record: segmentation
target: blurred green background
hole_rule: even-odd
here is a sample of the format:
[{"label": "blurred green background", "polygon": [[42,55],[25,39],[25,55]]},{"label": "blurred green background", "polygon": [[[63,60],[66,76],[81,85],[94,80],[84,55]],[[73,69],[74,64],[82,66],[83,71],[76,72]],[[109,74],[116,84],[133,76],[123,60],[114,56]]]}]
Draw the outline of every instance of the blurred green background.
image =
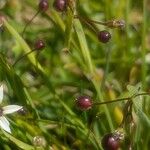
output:
[{"label": "blurred green background", "polygon": [[[150,2],[147,0],[139,0],[135,1],[127,0],[72,0],[75,5],[75,13],[82,17],[104,22],[116,19],[121,19],[125,20],[125,28],[121,29],[111,29],[101,25],[96,25],[98,31],[107,30],[111,33],[112,39],[106,44],[102,43],[97,39],[97,35],[82,22],[74,18],[69,8],[67,11],[61,13],[56,11],[53,7],[53,1],[49,1],[49,9],[45,12],[38,14],[27,28],[23,38],[21,34],[26,24],[38,10],[38,0],[31,1],[29,0],[0,0],[0,13],[7,18],[7,22],[2,25],[0,29],[0,80],[7,85],[8,89],[5,93],[5,103],[24,105],[25,112],[15,114],[9,117],[11,123],[12,135],[1,132],[0,148],[5,150],[18,149],[22,149],[26,150],[31,149],[68,150],[97,150],[102,149],[101,144],[101,140],[104,134],[115,131],[119,126],[123,117],[123,109],[126,102],[118,102],[107,105],[97,106],[87,111],[82,111],[76,108],[74,99],[80,95],[87,95],[91,96],[94,102],[101,102],[105,100],[113,100],[117,98],[128,97],[138,92],[143,91],[149,91],[150,79],[149,73],[150,59]],[[148,131],[150,127],[150,106],[150,100],[148,96],[135,99],[133,112],[134,120],[134,130],[131,126],[131,122],[124,128],[125,138],[121,145],[122,149],[128,150],[130,146],[138,150],[142,149],[147,150],[150,146],[150,134]],[[36,57],[37,52],[32,53],[18,62],[14,67],[13,64],[19,58],[34,48],[34,44],[37,39],[43,39],[47,45]],[[137,90],[140,85],[140,90]]]}]

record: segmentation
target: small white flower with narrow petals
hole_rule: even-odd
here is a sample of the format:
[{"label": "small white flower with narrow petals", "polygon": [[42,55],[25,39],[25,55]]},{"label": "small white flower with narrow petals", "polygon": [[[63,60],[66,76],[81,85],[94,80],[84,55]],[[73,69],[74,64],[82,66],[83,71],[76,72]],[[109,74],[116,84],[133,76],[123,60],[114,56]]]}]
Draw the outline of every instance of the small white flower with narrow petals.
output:
[{"label": "small white flower with narrow petals", "polygon": [[[4,130],[10,133],[11,133],[10,124],[8,120],[7,120],[5,116],[6,114],[10,114],[15,112],[23,108],[21,107],[23,106],[13,105],[7,105],[9,106],[5,106],[1,108],[0,106],[0,127]],[[1,85],[0,88],[0,105],[2,103],[3,97],[3,85]]]}]

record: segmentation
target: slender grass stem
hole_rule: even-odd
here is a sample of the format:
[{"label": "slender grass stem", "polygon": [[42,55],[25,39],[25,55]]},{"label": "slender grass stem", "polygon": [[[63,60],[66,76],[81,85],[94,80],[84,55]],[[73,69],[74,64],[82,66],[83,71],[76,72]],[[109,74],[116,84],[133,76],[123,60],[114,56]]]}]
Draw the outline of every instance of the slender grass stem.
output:
[{"label": "slender grass stem", "polygon": [[147,67],[146,66],[145,59],[146,49],[145,44],[146,40],[145,42],[146,36],[146,25],[147,27],[146,18],[147,18],[146,15],[147,15],[146,12],[146,6],[147,0],[143,0],[143,18],[142,33],[142,42],[141,40],[142,44],[142,81],[143,89],[147,88],[146,87],[146,73]]},{"label": "slender grass stem", "polygon": [[30,104],[34,111],[38,119],[40,119],[40,116],[37,109],[36,108],[36,107],[31,98],[27,90],[24,88],[24,91],[28,99],[29,104]]},{"label": "slender grass stem", "polygon": [[127,54],[128,51],[130,51],[130,46],[129,33],[129,16],[130,10],[129,12],[130,8],[130,0],[126,0],[126,8],[124,9],[126,9],[125,13],[126,21],[126,44],[127,42],[126,47],[126,51],[124,51],[124,56],[126,59],[128,55]]},{"label": "slender grass stem", "polygon": [[[87,67],[86,67],[84,71],[86,76],[87,76],[88,79],[90,74],[91,78],[91,82],[92,82],[97,93],[98,98],[101,100],[103,99],[102,94],[100,87],[100,84],[102,83],[96,82],[98,81],[94,78],[95,70],[95,66],[93,64],[89,49],[87,44],[85,35],[81,25],[80,21],[76,20],[74,22],[75,24],[75,28],[77,35],[80,45],[81,51]],[[108,121],[109,126],[111,131],[113,131],[114,127],[113,128],[113,124],[110,113],[107,107],[108,106],[103,106],[104,108],[104,112],[105,110],[106,117]],[[88,76],[87,74],[88,72]]]},{"label": "slender grass stem", "polygon": [[29,21],[25,26],[22,32],[22,37],[23,37],[25,32],[27,28],[31,23],[34,19],[40,12],[40,10],[38,10],[35,14],[31,19],[30,21],[29,19]]},{"label": "slender grass stem", "polygon": [[88,18],[84,18],[84,17],[78,15],[74,15],[74,19],[75,18],[81,19],[80,20],[90,24],[93,26],[94,25],[95,27],[95,24],[100,25],[106,26],[110,28],[122,28],[126,25],[125,24],[124,20],[112,20],[104,22],[100,21],[93,20]]},{"label": "slender grass stem", "polygon": [[[14,28],[14,27],[11,26],[7,20],[4,20],[4,25],[12,35],[17,41],[20,45],[24,52],[27,53],[31,51],[31,49],[30,48],[24,40],[18,33]],[[32,54],[28,56],[29,59],[31,63],[35,66],[36,66],[36,59],[34,54]],[[45,73],[45,71],[41,65],[39,63],[38,66],[39,71],[41,71],[41,72]]]},{"label": "slender grass stem", "polygon": [[92,24],[95,22],[93,22],[89,19],[79,16],[75,15],[74,17],[75,19],[79,19],[80,21],[84,23],[95,33],[97,33],[98,29],[96,28],[95,24]]},{"label": "slender grass stem", "polygon": [[106,101],[103,100],[103,102],[98,102],[92,104],[97,105],[109,104],[121,101],[125,101],[132,100],[132,99],[137,97],[140,96],[145,95],[149,95],[150,93],[144,92],[146,93],[141,93],[134,95],[130,97],[117,99],[109,101],[104,100]]},{"label": "slender grass stem", "polygon": [[18,58],[12,66],[14,67],[19,61],[31,53],[37,50],[35,49],[34,49],[30,51],[19,58]]},{"label": "slender grass stem", "polygon": [[[142,55],[142,83],[143,89],[146,89],[146,78],[147,68],[145,59],[146,51],[146,45],[145,47],[146,43],[146,39],[145,41],[146,37],[146,33],[147,23],[147,19],[146,21],[147,15],[146,8],[147,0],[143,0],[143,18],[142,33],[142,37],[141,41],[142,47],[141,51]],[[145,101],[143,101],[143,110],[145,110],[145,105],[146,105]]]},{"label": "slender grass stem", "polygon": [[79,19],[84,20],[87,22],[92,23],[90,22],[97,24],[103,25],[107,25],[108,22],[105,22],[97,21],[87,18],[82,17],[78,15],[75,15],[74,17]]},{"label": "slender grass stem", "polygon": [[[114,127],[113,128],[113,124],[110,113],[106,105],[102,106],[104,107],[104,112],[105,110],[106,115],[109,125],[111,131],[113,131]],[[93,81],[93,83],[97,92],[98,96],[98,98],[102,101],[100,102],[99,101],[99,105],[101,103],[105,103],[104,102],[101,90],[99,84],[95,81]]]},{"label": "slender grass stem", "polygon": [[108,48],[106,52],[106,62],[104,76],[103,81],[102,79],[101,89],[104,87],[107,76],[108,72],[109,72],[109,68],[111,55],[111,50],[109,45],[108,44]]}]

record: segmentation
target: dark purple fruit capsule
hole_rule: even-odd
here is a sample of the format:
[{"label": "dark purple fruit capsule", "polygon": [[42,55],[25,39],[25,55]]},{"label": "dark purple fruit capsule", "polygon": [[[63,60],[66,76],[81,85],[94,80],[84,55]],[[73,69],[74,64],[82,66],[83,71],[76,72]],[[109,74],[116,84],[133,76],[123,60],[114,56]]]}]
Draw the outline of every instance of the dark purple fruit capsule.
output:
[{"label": "dark purple fruit capsule", "polygon": [[88,96],[79,96],[76,100],[76,106],[81,110],[87,110],[91,108],[92,106],[92,101],[90,97]]},{"label": "dark purple fruit capsule", "polygon": [[104,135],[104,137],[102,139],[101,143],[104,150],[118,150],[119,148],[119,139],[120,141],[119,137],[116,136],[112,133],[111,133]]},{"label": "dark purple fruit capsule", "polygon": [[28,112],[26,108],[22,107],[24,108],[20,108],[22,109],[18,110],[18,114],[22,115],[23,116],[27,115]]},{"label": "dark purple fruit capsule", "polygon": [[41,49],[45,48],[45,44],[43,40],[42,39],[38,39],[35,43],[34,45],[34,49],[39,50],[43,50]]},{"label": "dark purple fruit capsule", "polygon": [[49,8],[49,5],[48,0],[40,0],[39,5],[39,10],[44,12],[48,10],[47,9]]},{"label": "dark purple fruit capsule", "polygon": [[108,31],[104,30],[103,31],[99,31],[97,35],[99,41],[103,43],[107,43],[111,38],[111,35]]},{"label": "dark purple fruit capsule", "polygon": [[57,11],[62,12],[66,10],[67,6],[67,0],[55,0],[53,4],[54,7]]}]

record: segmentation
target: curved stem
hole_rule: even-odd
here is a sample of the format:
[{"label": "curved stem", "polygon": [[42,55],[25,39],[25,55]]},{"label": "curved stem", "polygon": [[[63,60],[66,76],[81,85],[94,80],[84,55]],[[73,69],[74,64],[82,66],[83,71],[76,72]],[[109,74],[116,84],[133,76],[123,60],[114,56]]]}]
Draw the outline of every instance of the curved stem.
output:
[{"label": "curved stem", "polygon": [[37,50],[35,49],[34,49],[30,51],[19,58],[18,58],[12,66],[14,67],[19,61],[31,53]]},{"label": "curved stem", "polygon": [[76,15],[74,17],[75,19],[79,19],[80,21],[85,23],[94,33],[97,33],[97,29],[95,25],[93,24],[94,23],[89,20],[80,16]]},{"label": "curved stem", "polygon": [[87,18],[82,17],[78,15],[76,15],[73,17],[80,19],[81,18],[87,21],[87,22],[91,22],[96,24],[105,25],[106,25],[110,22],[105,22],[97,21]]},{"label": "curved stem", "polygon": [[115,20],[117,19],[107,21],[105,22],[92,20],[92,19],[82,17],[78,15],[75,15],[74,18],[82,19],[83,20],[90,24],[93,24],[91,25],[95,26],[95,24],[100,25],[107,26],[105,27],[112,28],[124,28],[125,26],[125,21],[123,20]]},{"label": "curved stem", "polygon": [[110,61],[111,57],[111,52],[110,45],[108,45],[108,49],[106,51],[106,61],[105,65],[106,63],[104,73],[104,77],[101,84],[101,89],[104,88],[105,83],[107,76],[109,72]]},{"label": "curved stem", "polygon": [[35,17],[39,14],[40,10],[38,10],[35,15],[30,19],[32,20],[29,20],[29,21],[25,26],[22,32],[22,37],[23,37],[25,32],[27,28],[31,23]]},{"label": "curved stem", "polygon": [[132,110],[133,106],[132,108],[133,102],[131,101],[132,100],[128,101],[125,105],[123,113],[124,115],[123,114],[123,119],[120,125],[119,124],[120,128],[124,128],[123,127],[126,121],[129,117],[131,117],[133,121],[132,114]]},{"label": "curved stem", "polygon": [[144,95],[149,95],[150,93],[144,92],[146,93],[141,93],[134,95],[130,97],[117,99],[109,101],[100,102],[96,102],[92,104],[94,105],[97,105],[108,104],[116,102],[123,101],[131,100],[136,97]]}]

